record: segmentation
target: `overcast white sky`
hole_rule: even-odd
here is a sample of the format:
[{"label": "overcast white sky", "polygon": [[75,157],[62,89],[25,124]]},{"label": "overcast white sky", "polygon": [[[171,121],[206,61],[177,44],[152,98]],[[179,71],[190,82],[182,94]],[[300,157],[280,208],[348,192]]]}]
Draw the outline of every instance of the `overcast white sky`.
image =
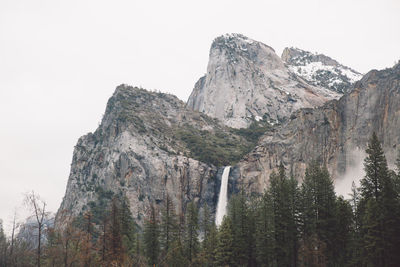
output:
[{"label": "overcast white sky", "polygon": [[117,85],[124,83],[173,93],[181,99],[186,100],[198,78],[205,73],[208,59],[208,50],[213,39],[221,34],[237,32],[270,45],[280,54],[285,46],[295,46],[306,50],[321,52],[363,73],[375,68],[380,69],[392,66],[400,57],[400,0],[361,0],[245,1],[112,1],[0,0],[0,216],[8,226],[14,209],[20,207],[24,192],[34,190],[46,200],[50,209],[56,211],[64,194],[74,146],[80,136],[96,129],[104,111],[106,103]]}]

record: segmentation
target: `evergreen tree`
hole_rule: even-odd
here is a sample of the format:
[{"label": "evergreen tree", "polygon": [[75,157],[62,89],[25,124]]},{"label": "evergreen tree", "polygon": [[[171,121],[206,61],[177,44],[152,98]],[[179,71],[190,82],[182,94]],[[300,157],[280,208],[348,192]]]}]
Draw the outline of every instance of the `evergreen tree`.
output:
[{"label": "evergreen tree", "polygon": [[253,252],[252,244],[254,243],[253,239],[253,235],[251,230],[255,228],[252,226],[253,220],[252,220],[249,208],[246,202],[246,198],[242,189],[239,194],[232,196],[230,200],[228,212],[228,216],[230,217],[232,223],[233,245],[233,259],[235,263],[241,266],[250,264]]},{"label": "evergreen tree", "polygon": [[399,149],[398,154],[396,161],[397,175],[400,176],[400,151]]},{"label": "evergreen tree", "polygon": [[397,198],[400,199],[400,150],[399,150],[397,159],[396,160],[396,171],[398,171],[394,174],[393,178],[395,190],[397,194]]},{"label": "evergreen tree", "polygon": [[200,247],[199,245],[198,234],[199,229],[198,218],[198,210],[197,206],[194,202],[190,202],[187,206],[186,222],[185,231],[185,241],[184,243],[186,251],[186,256],[189,262],[191,262],[195,259]]},{"label": "evergreen tree", "polygon": [[[335,261],[332,254],[334,246],[333,242],[334,238],[335,222],[336,198],[332,181],[331,181],[329,173],[326,168],[321,168],[317,162],[312,162],[307,168],[301,191],[301,210],[301,228],[302,242],[303,246],[310,247],[315,246],[315,252],[318,257],[323,256],[333,266]],[[312,242],[309,244],[306,242]]]},{"label": "evergreen tree", "polygon": [[184,254],[184,250],[182,246],[181,240],[178,238],[171,242],[170,247],[169,253],[167,255],[164,262],[167,266],[175,267],[188,266],[189,264]]},{"label": "evergreen tree", "polygon": [[174,242],[177,237],[178,233],[178,229],[177,220],[174,208],[172,201],[168,194],[165,199],[164,204],[161,211],[160,240],[162,252],[164,258],[169,252],[171,248],[171,244]]},{"label": "evergreen tree", "polygon": [[298,256],[299,238],[299,230],[298,232],[299,226],[299,194],[300,196],[297,180],[292,176],[288,182],[288,200],[289,204],[288,225],[288,255],[290,260],[289,263],[290,266],[297,266],[298,259],[297,254]]},{"label": "evergreen tree", "polygon": [[382,214],[379,209],[378,203],[373,197],[367,200],[365,213],[363,219],[364,223],[363,228],[363,244],[365,256],[363,261],[365,265],[380,266],[386,266],[384,256],[384,247],[385,247],[383,235],[382,222]]},{"label": "evergreen tree", "polygon": [[121,229],[123,249],[126,254],[128,254],[129,257],[133,258],[135,254],[136,230],[136,224],[132,216],[130,209],[129,201],[126,196],[124,196],[121,201]]},{"label": "evergreen tree", "polygon": [[386,159],[383,150],[379,141],[376,134],[373,133],[366,150],[367,156],[364,161],[364,168],[366,175],[361,181],[361,192],[364,199],[368,199],[373,198],[377,201],[380,201],[384,190],[388,186],[389,178],[388,169]]},{"label": "evergreen tree", "polygon": [[91,266],[91,265],[93,261],[93,242],[92,238],[94,230],[93,219],[93,214],[89,211],[84,214],[85,225],[85,229],[82,231],[81,242],[82,249],[81,253],[82,259],[84,266]]},{"label": "evergreen tree", "polygon": [[363,218],[362,227],[364,254],[365,253],[365,261],[382,266],[394,266],[400,263],[399,254],[399,239],[397,235],[400,233],[399,226],[400,219],[399,218],[399,200],[396,192],[393,178],[389,171],[384,153],[376,134],[373,133],[366,150],[367,156],[364,162],[365,176],[361,181],[361,191],[362,199],[359,205]]},{"label": "evergreen tree", "polygon": [[353,216],[351,204],[341,196],[337,198],[336,205],[336,210],[335,215],[336,219],[334,240],[332,242],[332,255],[336,266],[348,266],[351,261],[352,250],[351,245],[352,245],[353,231],[352,233]]},{"label": "evergreen tree", "polygon": [[361,266],[363,258],[362,253],[362,240],[361,236],[362,220],[362,215],[359,208],[360,204],[360,193],[353,180],[352,184],[351,191],[350,197],[351,195],[350,203],[352,210],[351,238],[350,251],[351,254],[349,262],[349,266]]},{"label": "evergreen tree", "polygon": [[201,255],[204,259],[203,264],[201,265],[208,266],[212,266],[213,262],[215,258],[215,254],[214,254],[216,246],[217,240],[217,229],[215,223],[212,219],[210,211],[206,203],[203,208],[203,216],[201,225],[202,227],[203,234],[204,236],[202,244],[202,251]]},{"label": "evergreen tree", "polygon": [[255,250],[257,262],[257,266],[274,266],[276,261],[275,256],[274,250],[275,244],[275,239],[274,232],[275,232],[273,212],[273,207],[271,197],[268,192],[264,192],[263,196],[254,204],[256,205],[255,212]]},{"label": "evergreen tree", "polygon": [[101,232],[100,240],[100,244],[99,248],[101,255],[101,261],[104,266],[107,262],[109,257],[107,256],[109,255],[108,250],[109,245],[108,247],[109,240],[108,242],[109,236],[109,223],[108,212],[106,211],[102,213],[101,228],[102,234]]},{"label": "evergreen tree", "polygon": [[159,255],[160,248],[159,241],[159,227],[156,216],[155,210],[153,206],[151,206],[151,209],[149,219],[145,221],[143,237],[144,241],[144,248],[146,259],[147,257],[148,264],[152,266],[157,264]]},{"label": "evergreen tree", "polygon": [[[327,170],[314,161],[307,167],[305,177],[300,190],[294,177],[287,178],[283,164],[280,165],[277,173],[271,173],[270,186],[264,194],[254,199],[248,197],[242,189],[239,194],[231,196],[227,215],[218,229],[206,204],[202,210],[201,220],[199,225],[199,210],[194,202],[188,203],[185,213],[180,213],[179,224],[171,199],[167,196],[161,208],[161,222],[159,226],[156,211],[152,205],[144,224],[143,234],[138,230],[131,214],[127,198],[119,198],[107,193],[107,198],[99,198],[99,202],[89,202],[91,209],[75,218],[69,213],[59,212],[58,219],[62,224],[61,229],[43,227],[46,237],[38,250],[35,244],[29,243],[29,235],[41,235],[24,232],[15,238],[16,223],[14,218],[13,230],[9,241],[5,236],[0,219],[0,266],[31,266],[41,264],[45,266],[143,266],[147,264],[153,266],[305,266],[330,266],[335,267],[358,266],[400,266],[400,153],[397,162],[397,171],[389,170],[383,150],[375,133],[369,142],[364,166],[366,173],[358,189],[353,182],[350,201],[334,195],[333,184]],[[37,215],[43,214],[44,208],[38,207],[34,197],[32,201]],[[201,233],[203,238],[201,247],[198,240]]]},{"label": "evergreen tree", "polygon": [[233,241],[232,224],[231,220],[229,216],[224,216],[222,223],[218,230],[217,240],[217,244],[215,252],[215,261],[217,266],[232,266],[234,262],[233,261],[233,254],[234,246]]},{"label": "evergreen tree", "polygon": [[269,190],[271,195],[273,207],[273,214],[275,229],[275,258],[276,256],[278,266],[292,266],[296,264],[297,258],[297,225],[296,221],[298,212],[296,207],[297,199],[297,184],[293,178],[289,180],[286,176],[283,164],[281,162],[278,173],[272,173],[270,179],[271,184]]},{"label": "evergreen tree", "polygon": [[138,231],[137,231],[135,235],[135,248],[134,252],[135,252],[133,259],[135,263],[138,264],[133,266],[141,266],[145,265],[146,261],[145,257],[146,253],[144,251],[145,248],[143,238],[144,240],[143,234]]},{"label": "evergreen tree", "polygon": [[316,233],[311,233],[310,235],[304,236],[300,239],[299,254],[299,266],[304,267],[324,267],[328,266],[327,251],[326,243],[320,239]]}]

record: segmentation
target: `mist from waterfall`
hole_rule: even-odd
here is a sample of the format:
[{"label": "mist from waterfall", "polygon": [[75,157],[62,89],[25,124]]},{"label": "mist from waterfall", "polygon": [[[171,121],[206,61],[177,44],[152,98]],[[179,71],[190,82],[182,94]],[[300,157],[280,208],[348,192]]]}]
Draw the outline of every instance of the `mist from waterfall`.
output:
[{"label": "mist from waterfall", "polygon": [[228,166],[224,168],[221,180],[221,184],[220,189],[218,202],[217,206],[215,222],[217,226],[221,225],[223,218],[224,217],[226,213],[227,203],[227,196],[228,180],[231,166]]}]

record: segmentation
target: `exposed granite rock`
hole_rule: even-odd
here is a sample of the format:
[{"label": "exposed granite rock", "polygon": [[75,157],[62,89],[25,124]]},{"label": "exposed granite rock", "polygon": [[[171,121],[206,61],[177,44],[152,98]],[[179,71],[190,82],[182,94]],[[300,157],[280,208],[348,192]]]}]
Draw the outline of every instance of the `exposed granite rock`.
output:
[{"label": "exposed granite rock", "polygon": [[[224,165],[232,165],[229,181],[229,195],[243,188],[249,193],[261,193],[268,185],[270,172],[277,168],[281,160],[292,175],[302,178],[306,165],[313,159],[319,160],[327,165],[334,178],[339,178],[354,163],[352,156],[357,149],[364,149],[372,132],[376,131],[383,144],[389,162],[393,162],[400,144],[400,65],[381,71],[373,70],[356,83],[350,93],[337,100],[339,94],[310,85],[301,78],[292,73],[270,47],[240,35],[225,35],[216,39],[212,44],[207,74],[198,81],[189,99],[187,105],[172,95],[152,92],[124,85],[119,86],[108,102],[105,114],[97,130],[80,138],[75,148],[66,193],[59,211],[68,210],[77,215],[89,208],[90,203],[96,203],[102,195],[126,195],[136,221],[140,224],[152,205],[158,209],[168,193],[175,205],[177,213],[183,213],[188,202],[193,200],[201,204],[207,203],[214,212],[219,192],[220,181]],[[256,120],[262,125],[258,128],[232,129],[225,125],[237,128],[245,127]],[[266,121],[272,124],[279,121],[273,129],[261,124]],[[254,148],[260,131],[265,134],[258,140],[258,145]],[[326,58],[326,64],[336,63]]]},{"label": "exposed granite rock", "polygon": [[333,100],[318,108],[312,109],[302,109],[292,115],[290,120],[281,125],[274,131],[263,136],[256,148],[246,156],[237,166],[240,170],[238,176],[249,192],[261,192],[268,186],[270,173],[277,168],[281,160],[289,172],[298,177],[303,177],[307,163],[314,159],[326,164],[334,179],[339,179],[352,165],[356,159],[355,151],[364,150],[369,139],[375,130],[382,143],[389,163],[393,163],[400,147],[400,63],[392,68],[379,71],[373,69],[354,85],[352,92],[338,100]]},{"label": "exposed granite rock", "polygon": [[336,93],[324,88],[316,87],[309,84],[289,70],[272,48],[260,42],[255,41],[239,34],[230,34],[217,37],[211,45],[207,74],[199,79],[188,100],[187,106],[222,121],[225,125],[236,128],[247,127],[252,121],[264,118],[272,124],[280,121],[289,116],[292,112],[301,108],[319,106],[329,100],[340,97]]},{"label": "exposed granite rock", "polygon": [[296,48],[285,48],[281,57],[289,69],[297,75],[303,78],[313,85],[323,87],[341,94],[348,93],[354,83],[362,78],[362,74],[348,67],[343,65],[331,58],[322,54],[313,53]]},{"label": "exposed granite rock", "polygon": [[192,153],[185,137],[179,134],[186,129],[190,129],[192,138],[197,137],[196,133],[200,133],[210,139],[214,134],[222,135],[224,140],[241,144],[250,144],[242,137],[234,134],[231,129],[219,124],[216,120],[209,118],[205,115],[185,108],[185,103],[171,95],[151,92],[141,89],[120,85],[108,102],[105,114],[99,127],[94,133],[90,133],[80,138],[75,148],[66,193],[59,210],[70,210],[74,216],[87,209],[90,202],[96,203],[103,194],[126,195],[129,200],[132,213],[140,224],[142,219],[152,204],[157,208],[169,194],[176,208],[178,214],[184,211],[187,203],[193,200],[202,203],[206,202],[213,210],[219,193],[220,175],[216,166],[210,163],[205,163],[190,157]]}]

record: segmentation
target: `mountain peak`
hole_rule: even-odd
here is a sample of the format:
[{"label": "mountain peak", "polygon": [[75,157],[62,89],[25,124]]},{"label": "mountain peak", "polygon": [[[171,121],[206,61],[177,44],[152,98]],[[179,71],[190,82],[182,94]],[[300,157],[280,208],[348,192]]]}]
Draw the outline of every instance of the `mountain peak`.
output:
[{"label": "mountain peak", "polygon": [[194,89],[187,102],[187,106],[193,109],[204,113],[214,118],[220,119],[225,125],[236,128],[248,127],[253,121],[262,118],[271,123],[275,123],[282,120],[290,115],[292,111],[305,107],[313,107],[318,106],[331,99],[339,96],[335,93],[323,88],[314,87],[295,75],[287,68],[282,60],[271,47],[240,34],[226,34],[216,38],[211,45],[206,76],[201,78],[196,84]]},{"label": "mountain peak", "polygon": [[314,53],[297,48],[284,48],[281,58],[290,70],[297,75],[303,78],[313,85],[320,86],[339,93],[347,93],[352,89],[351,85],[362,78],[362,74],[348,67],[341,64],[337,61],[329,57],[322,54]]},{"label": "mountain peak", "polygon": [[237,46],[240,45],[244,46],[251,45],[262,45],[267,47],[270,49],[275,52],[275,50],[271,47],[265,44],[258,41],[256,41],[242,34],[238,33],[228,33],[218,37],[213,40],[212,47],[224,46],[234,48],[241,48]]},{"label": "mountain peak", "polygon": [[241,42],[245,42],[249,44],[252,44],[257,41],[255,41],[242,34],[238,33],[228,33],[224,34],[215,38],[213,42],[214,43],[219,43],[223,42],[224,43]]},{"label": "mountain peak", "polygon": [[257,48],[263,47],[268,49],[272,51],[271,52],[275,53],[275,50],[271,47],[263,43],[250,38],[242,34],[238,33],[229,33],[222,35],[215,38],[212,43],[211,48],[211,49],[216,48],[221,48],[236,49],[239,51],[246,51],[246,48],[251,47],[259,47]]},{"label": "mountain peak", "polygon": [[240,61],[250,61],[248,62],[259,64],[263,62],[268,63],[270,68],[282,68],[284,67],[283,63],[280,59],[276,54],[273,48],[263,43],[259,42],[247,37],[242,34],[236,33],[228,33],[230,34],[225,34],[218,37],[213,40],[210,50],[210,63],[212,58],[220,57],[222,54],[227,63],[234,64],[238,63]]}]

